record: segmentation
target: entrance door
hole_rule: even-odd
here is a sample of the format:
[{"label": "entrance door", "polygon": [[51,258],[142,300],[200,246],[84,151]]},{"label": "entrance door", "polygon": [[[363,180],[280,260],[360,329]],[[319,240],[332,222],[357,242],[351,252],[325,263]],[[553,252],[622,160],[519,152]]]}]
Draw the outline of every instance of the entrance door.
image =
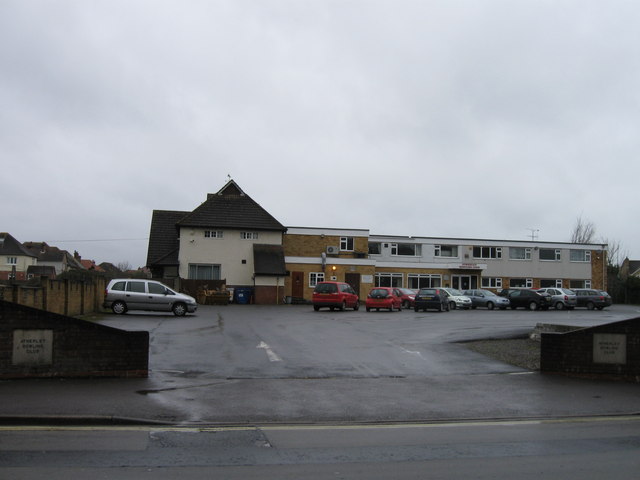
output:
[{"label": "entrance door", "polygon": [[359,273],[345,273],[345,282],[349,284],[356,292],[360,297],[360,286],[361,274]]},{"label": "entrance door", "polygon": [[291,276],[292,280],[292,291],[291,295],[295,298],[303,298],[304,294],[304,272],[292,272]]}]

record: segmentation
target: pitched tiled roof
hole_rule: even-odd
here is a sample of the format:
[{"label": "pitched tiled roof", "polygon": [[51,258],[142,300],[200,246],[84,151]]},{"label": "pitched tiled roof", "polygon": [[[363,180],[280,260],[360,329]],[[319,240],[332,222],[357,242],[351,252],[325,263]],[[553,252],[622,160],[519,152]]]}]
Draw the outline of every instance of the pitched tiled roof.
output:
[{"label": "pitched tiled roof", "polygon": [[177,225],[178,221],[190,213],[189,212],[179,211],[153,210],[150,234],[147,261],[147,266],[156,265],[178,265],[178,257],[179,241]]},{"label": "pitched tiled roof", "polygon": [[254,271],[256,275],[286,276],[287,274],[285,263],[284,249],[281,245],[263,244],[254,244],[253,248],[254,252]]},{"label": "pitched tiled roof", "polygon": [[7,232],[0,232],[0,255],[8,255],[36,257],[36,255],[31,252],[26,248],[17,240]]},{"label": "pitched tiled roof", "polygon": [[179,227],[219,228],[286,231],[286,228],[258,204],[241,190],[232,179],[217,194],[209,194],[206,201],[178,222]]}]

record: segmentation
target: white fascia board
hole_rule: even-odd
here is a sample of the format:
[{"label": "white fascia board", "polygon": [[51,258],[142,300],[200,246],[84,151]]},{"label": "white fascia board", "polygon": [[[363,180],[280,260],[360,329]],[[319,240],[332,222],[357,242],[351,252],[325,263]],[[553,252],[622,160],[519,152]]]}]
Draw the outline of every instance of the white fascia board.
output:
[{"label": "white fascia board", "polygon": [[323,235],[328,236],[337,236],[360,237],[369,237],[369,229],[346,229],[332,228],[310,227],[287,227],[287,232],[285,233],[292,235],[314,235],[319,236]]},{"label": "white fascia board", "polygon": [[480,271],[488,269],[486,264],[464,263],[460,262],[456,263],[447,263],[425,262],[392,262],[388,261],[384,262],[378,261],[375,266],[378,268],[388,268],[411,269],[428,269],[463,270],[476,270]]},{"label": "white fascia board", "polygon": [[[376,264],[375,260],[350,258],[344,258],[326,257],[326,264],[337,265],[373,266],[377,265]],[[302,264],[322,264],[322,257],[307,257],[285,256],[285,263]]]},{"label": "white fascia board", "polygon": [[463,238],[421,237],[407,236],[377,235],[371,234],[369,238],[371,242],[396,243],[412,243],[430,245],[439,245],[472,246],[514,247],[569,249],[582,250],[596,250],[607,249],[607,244],[575,244],[567,242],[548,242],[542,241],[520,240],[477,239]]}]

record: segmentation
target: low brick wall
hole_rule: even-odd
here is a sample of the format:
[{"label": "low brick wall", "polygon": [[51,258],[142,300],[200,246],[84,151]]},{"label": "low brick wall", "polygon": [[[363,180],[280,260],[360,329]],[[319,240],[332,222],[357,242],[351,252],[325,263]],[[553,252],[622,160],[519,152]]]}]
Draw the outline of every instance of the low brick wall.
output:
[{"label": "low brick wall", "polygon": [[606,378],[640,382],[640,318],[638,318],[562,333],[541,333],[541,360],[540,369],[542,373],[550,373],[592,378]]},{"label": "low brick wall", "polygon": [[149,341],[149,333],[145,331],[129,332],[13,303],[0,300],[0,378],[67,377],[148,377]]}]

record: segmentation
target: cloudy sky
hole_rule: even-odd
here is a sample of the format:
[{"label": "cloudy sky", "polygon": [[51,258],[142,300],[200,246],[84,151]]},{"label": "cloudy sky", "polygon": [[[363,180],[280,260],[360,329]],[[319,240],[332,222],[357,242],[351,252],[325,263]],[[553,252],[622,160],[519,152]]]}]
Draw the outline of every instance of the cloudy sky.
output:
[{"label": "cloudy sky", "polygon": [[620,243],[631,258],[640,259],[640,205],[636,185],[640,176],[640,2],[633,0],[334,0],[0,0],[0,228],[22,241],[45,241],[94,260],[144,266],[152,211],[158,209],[190,211],[223,186],[230,175],[246,192],[285,225],[368,229],[375,234],[527,240],[535,229],[541,241],[568,241],[578,216],[595,225],[597,237]]}]

